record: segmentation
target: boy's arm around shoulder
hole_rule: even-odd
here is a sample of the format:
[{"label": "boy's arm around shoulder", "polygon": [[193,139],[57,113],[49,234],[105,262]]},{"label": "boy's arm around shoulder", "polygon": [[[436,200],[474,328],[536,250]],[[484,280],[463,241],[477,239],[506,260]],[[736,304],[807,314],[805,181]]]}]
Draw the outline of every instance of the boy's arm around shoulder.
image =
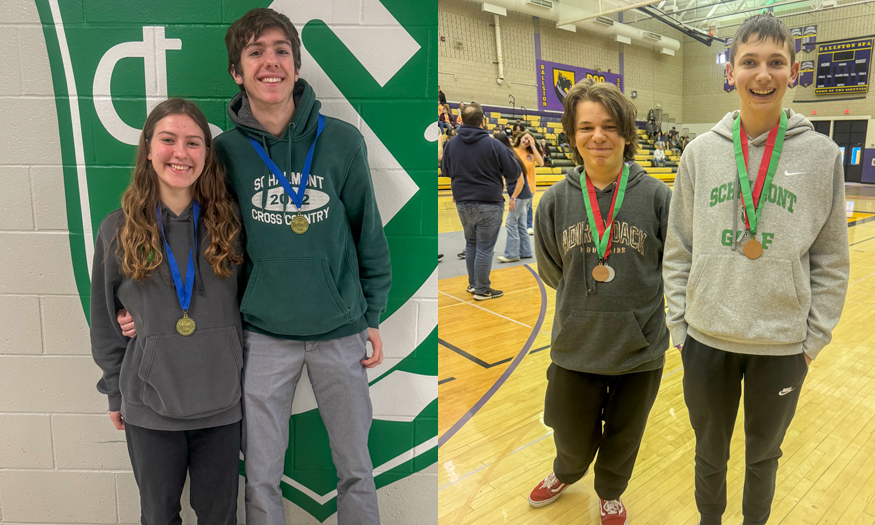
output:
[{"label": "boy's arm around shoulder", "polygon": [[90,318],[91,322],[90,333],[93,359],[103,372],[102,376],[97,385],[98,391],[108,396],[109,411],[119,411],[121,407],[121,395],[119,387],[119,374],[129,339],[122,335],[116,313],[122,306],[118,298],[118,290],[124,278],[115,256],[115,244],[112,240],[117,226],[123,218],[120,211],[109,215],[101,224],[96,241],[92,268]]},{"label": "boy's arm around shoulder", "polygon": [[[561,249],[556,239],[556,224],[555,201],[557,186],[554,185],[544,194],[539,203],[537,212],[534,216],[534,229],[537,233],[534,237],[534,248],[538,269],[538,273],[544,283],[552,288],[556,289],[563,274],[563,263]],[[556,184],[563,184],[564,180]]]},{"label": "boy's arm around shoulder", "polygon": [[360,143],[351,160],[340,193],[340,198],[345,207],[358,257],[360,284],[368,305],[365,315],[369,328],[379,328],[380,315],[386,310],[388,293],[391,286],[391,263],[390,254],[376,200],[368,161],[366,145],[364,139],[360,137]]},{"label": "boy's arm around shoulder", "polygon": [[670,201],[669,213],[665,228],[665,240],[663,258],[663,275],[665,294],[668,310],[666,317],[667,326],[671,332],[672,344],[676,346],[683,344],[686,338],[687,326],[684,316],[685,312],[686,290],[693,259],[693,229],[695,194],[695,164],[693,151],[689,150],[681,160]]},{"label": "boy's arm around shoulder", "polygon": [[832,207],[827,220],[822,229],[809,249],[811,304],[807,321],[808,332],[803,344],[803,351],[811,359],[815,359],[820,351],[830,342],[833,329],[839,321],[844,304],[848,285],[850,267],[843,165],[840,153],[837,152],[832,180]]}]

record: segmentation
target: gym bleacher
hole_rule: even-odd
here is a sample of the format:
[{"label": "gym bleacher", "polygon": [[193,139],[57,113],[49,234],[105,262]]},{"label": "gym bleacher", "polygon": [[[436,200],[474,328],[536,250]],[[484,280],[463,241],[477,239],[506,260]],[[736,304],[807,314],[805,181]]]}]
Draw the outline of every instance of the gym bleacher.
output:
[{"label": "gym bleacher", "polygon": [[[562,179],[567,168],[575,166],[570,154],[565,155],[559,150],[557,136],[563,130],[559,117],[547,117],[514,115],[510,113],[489,112],[487,116],[488,120],[487,130],[491,132],[497,125],[512,126],[519,119],[538,142],[542,138],[546,139],[552,153],[552,167],[536,167],[537,180],[536,185],[540,187],[548,187]],[[680,157],[672,151],[666,150],[666,167],[657,167],[653,161],[654,139],[648,135],[644,129],[639,129],[639,148],[634,160],[650,175],[666,183],[673,183]],[[438,190],[450,190],[450,178],[442,176],[438,167]],[[452,109],[453,119],[458,115],[458,109]]]}]

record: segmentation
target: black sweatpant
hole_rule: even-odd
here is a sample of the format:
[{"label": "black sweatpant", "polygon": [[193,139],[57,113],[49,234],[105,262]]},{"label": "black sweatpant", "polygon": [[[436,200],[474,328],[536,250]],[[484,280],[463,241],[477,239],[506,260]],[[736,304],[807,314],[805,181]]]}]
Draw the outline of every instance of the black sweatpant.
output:
[{"label": "black sweatpant", "polygon": [[744,525],[764,525],[768,519],[775,490],[778,461],[782,454],[780,446],[795,413],[800,391],[808,370],[803,354],[788,356],[766,356],[739,354],[721,351],[703,344],[688,336],[681,352],[684,369],[684,396],[696,438],[695,469],[695,499],[702,518],[701,525],[719,525],[727,503],[726,479],[731,440],[744,380],[745,474],[743,504]]},{"label": "black sweatpant", "polygon": [[147,429],[126,423],[125,428],[128,449],[141,499],[141,524],[146,525],[181,524],[181,496],[188,471],[190,478],[190,502],[200,525],[235,525],[237,521],[237,508],[241,430],[241,421],[218,427],[186,431],[164,431]]},{"label": "black sweatpant", "polygon": [[649,414],[658,392],[663,369],[618,375],[599,375],[573,371],[551,364],[546,373],[549,381],[546,396],[544,422],[553,429],[557,455],[554,461],[554,473],[561,482],[569,484],[576,482],[583,476],[598,451],[598,458],[595,465],[595,489],[600,498],[610,500],[619,498],[628,486]]}]

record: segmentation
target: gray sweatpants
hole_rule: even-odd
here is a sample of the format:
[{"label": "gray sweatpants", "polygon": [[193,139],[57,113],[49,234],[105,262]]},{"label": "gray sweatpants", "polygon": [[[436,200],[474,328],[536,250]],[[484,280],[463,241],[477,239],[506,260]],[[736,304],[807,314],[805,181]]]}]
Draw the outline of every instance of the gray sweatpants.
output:
[{"label": "gray sweatpants", "polygon": [[289,437],[289,422],[295,390],[305,363],[323,422],[327,430],[333,459],[339,479],[337,489],[338,525],[379,525],[379,516],[372,464],[368,449],[368,435],[373,417],[366,371],[360,360],[366,357],[367,329],[359,334],[326,341],[295,341],[276,338],[244,330],[244,370],[243,374],[244,416],[243,449],[246,473],[245,501],[247,525],[285,525],[280,484]]}]

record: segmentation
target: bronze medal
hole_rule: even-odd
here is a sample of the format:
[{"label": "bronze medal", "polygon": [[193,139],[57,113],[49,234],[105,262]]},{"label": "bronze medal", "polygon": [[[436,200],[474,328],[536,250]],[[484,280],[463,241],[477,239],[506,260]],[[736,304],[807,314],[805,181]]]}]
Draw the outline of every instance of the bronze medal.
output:
[{"label": "bronze medal", "polygon": [[754,260],[758,258],[762,255],[763,251],[762,245],[755,239],[751,239],[745,244],[744,249],[744,253],[749,259]]},{"label": "bronze medal", "polygon": [[177,323],[176,327],[179,334],[183,336],[188,336],[192,334],[196,329],[196,325],[195,321],[191,318],[187,316],[187,313],[184,313],[184,316]]},{"label": "bronze medal", "polygon": [[303,234],[307,232],[309,228],[309,224],[308,220],[299,213],[291,221],[291,228],[294,233],[299,234]]},{"label": "bronze medal", "polygon": [[599,282],[607,282],[611,276],[611,272],[609,268],[599,263],[592,271],[592,275],[595,280]]}]

